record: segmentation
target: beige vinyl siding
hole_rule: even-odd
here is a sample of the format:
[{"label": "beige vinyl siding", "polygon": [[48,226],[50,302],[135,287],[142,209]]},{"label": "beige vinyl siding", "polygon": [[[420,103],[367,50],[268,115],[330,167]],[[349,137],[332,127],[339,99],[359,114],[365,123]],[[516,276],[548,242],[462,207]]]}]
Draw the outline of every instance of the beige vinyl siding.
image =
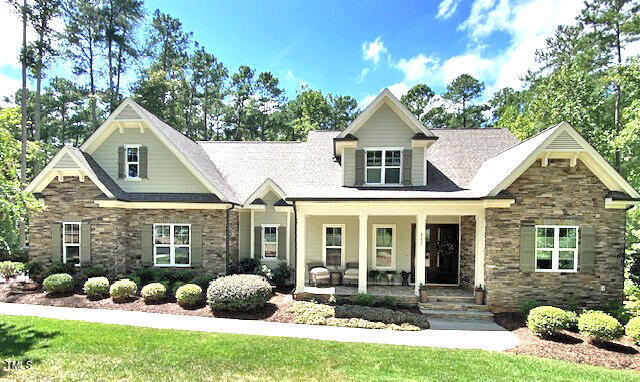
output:
[{"label": "beige vinyl siding", "polygon": [[282,226],[286,226],[286,222],[287,212],[275,212],[274,204],[280,199],[277,195],[270,191],[261,199],[265,202],[265,211],[256,211],[254,217],[254,226],[260,226],[263,224],[278,224]]},{"label": "beige vinyl siding", "polygon": [[343,169],[344,173],[344,186],[353,186],[355,183],[355,148],[346,148],[343,155],[342,162]]},{"label": "beige vinyl siding", "polygon": [[135,119],[141,119],[139,115],[134,111],[133,107],[129,105],[124,108],[115,118],[116,120]]},{"label": "beige vinyl siding", "polygon": [[425,158],[424,157],[424,148],[420,147],[412,148],[412,161],[411,176],[412,180],[411,183],[415,186],[420,185],[424,185],[424,181],[423,174],[425,169],[424,162]]},{"label": "beige vinyl siding", "polygon": [[240,259],[250,258],[250,234],[251,236],[250,227],[250,211],[244,210],[239,212],[239,255]]},{"label": "beige vinyl siding", "polygon": [[[128,192],[172,192],[195,193],[206,193],[210,192],[174,155],[158,138],[151,130],[145,129],[143,134],[138,128],[125,128],[121,134],[116,128],[111,134],[92,155],[96,161],[116,182],[122,189]],[[137,181],[118,179],[118,148],[127,144],[139,144],[148,147],[148,179]]]},{"label": "beige vinyl siding", "polygon": [[373,269],[374,243],[373,224],[390,225],[395,225],[395,230],[394,232],[396,245],[395,250],[395,272],[405,271],[410,272],[411,268],[411,224],[415,223],[415,218],[411,216],[370,216],[368,224],[368,238],[369,242],[368,247],[368,269]]},{"label": "beige vinyl siding", "polygon": [[78,166],[72,158],[67,154],[65,154],[53,167],[58,169],[65,168],[78,168]]}]

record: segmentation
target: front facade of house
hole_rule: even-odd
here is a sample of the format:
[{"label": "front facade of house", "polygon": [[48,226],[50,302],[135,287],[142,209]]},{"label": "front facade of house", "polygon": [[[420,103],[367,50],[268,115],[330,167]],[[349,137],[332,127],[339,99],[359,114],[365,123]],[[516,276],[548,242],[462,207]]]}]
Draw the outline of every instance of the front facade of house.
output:
[{"label": "front facade of house", "polygon": [[303,294],[316,284],[309,270],[318,265],[340,276],[335,280],[365,294],[378,277],[397,286],[406,281],[417,291],[421,284],[471,289],[481,285],[486,291],[486,302],[492,310],[513,310],[527,298],[560,305],[573,301],[597,307],[622,298],[626,208],[639,202],[640,196],[569,124],[561,123],[521,143],[505,129],[427,129],[386,89],[344,131],[311,131],[306,142],[193,142],[132,101],[127,99],[80,148],[64,147],[27,188],[44,201],[45,209],[30,216],[30,256],[44,265],[60,262],[76,264],[81,268],[98,265],[114,275],[145,267],[188,268],[208,273],[225,274],[233,271],[242,259],[253,258],[272,268],[284,262],[294,270],[295,293]]}]

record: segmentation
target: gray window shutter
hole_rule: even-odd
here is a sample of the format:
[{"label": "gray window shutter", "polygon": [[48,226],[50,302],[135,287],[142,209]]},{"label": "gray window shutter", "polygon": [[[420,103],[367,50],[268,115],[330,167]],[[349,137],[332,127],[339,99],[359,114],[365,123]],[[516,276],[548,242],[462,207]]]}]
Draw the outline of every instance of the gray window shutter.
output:
[{"label": "gray window shutter", "polygon": [[411,181],[412,159],[412,149],[403,149],[402,166],[402,185],[411,185]]},{"label": "gray window shutter", "polygon": [[595,231],[593,227],[589,226],[579,226],[580,233],[579,252],[579,257],[580,271],[587,273],[593,273],[594,269],[595,257]]},{"label": "gray window shutter", "polygon": [[125,150],[124,146],[120,146],[119,148],[118,146],[118,178],[121,179],[125,177]]},{"label": "gray window shutter", "polygon": [[139,177],[143,179],[147,179],[148,177],[148,150],[146,146],[141,146],[139,152],[140,157],[139,158]]},{"label": "gray window shutter", "polygon": [[287,233],[286,231],[286,227],[278,227],[278,259],[286,259],[286,237]]},{"label": "gray window shutter", "polygon": [[362,186],[365,181],[365,150],[355,150],[355,186]]},{"label": "gray window shutter", "polygon": [[262,256],[262,228],[260,227],[254,227],[254,234],[255,232],[254,239],[254,257],[257,258],[261,258]]},{"label": "gray window shutter", "polygon": [[141,227],[141,257],[142,265],[147,266],[153,266],[153,226],[150,224],[142,224]]},{"label": "gray window shutter", "polygon": [[195,267],[201,266],[203,262],[203,225],[191,225],[191,265]]},{"label": "gray window shutter", "polygon": [[535,226],[531,225],[521,225],[520,246],[520,270],[523,272],[533,272],[535,269]]},{"label": "gray window shutter", "polygon": [[52,223],[51,226],[51,259],[53,264],[60,263],[62,260],[62,232],[61,234],[62,225],[59,223]]},{"label": "gray window shutter", "polygon": [[81,233],[80,242],[80,264],[83,266],[89,265],[91,261],[90,249],[91,237],[91,226],[89,222],[82,222],[80,226]]}]

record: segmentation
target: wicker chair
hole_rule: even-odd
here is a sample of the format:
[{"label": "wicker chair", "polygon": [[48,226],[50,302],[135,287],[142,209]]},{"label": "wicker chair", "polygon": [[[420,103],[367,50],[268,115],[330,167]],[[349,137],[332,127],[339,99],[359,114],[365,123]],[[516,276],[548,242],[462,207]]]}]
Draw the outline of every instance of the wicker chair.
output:
[{"label": "wicker chair", "polygon": [[310,263],[307,264],[309,275],[309,281],[317,287],[319,283],[320,284],[330,284],[330,275],[329,271],[325,267],[323,263]]},{"label": "wicker chair", "polygon": [[348,263],[346,264],[346,268],[343,275],[343,284],[346,285],[356,285],[358,284],[359,274],[358,263],[355,263],[351,262],[353,263]]}]

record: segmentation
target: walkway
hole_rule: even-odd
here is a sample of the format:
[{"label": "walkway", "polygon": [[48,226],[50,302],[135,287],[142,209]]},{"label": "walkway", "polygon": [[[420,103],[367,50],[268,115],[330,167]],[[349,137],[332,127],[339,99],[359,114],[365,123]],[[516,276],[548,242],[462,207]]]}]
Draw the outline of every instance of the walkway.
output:
[{"label": "walkway", "polygon": [[32,316],[110,324],[114,324],[163,329],[170,329],[222,333],[286,337],[336,341],[450,348],[478,349],[502,351],[517,346],[519,341],[515,335],[494,323],[480,322],[459,322],[430,320],[432,329],[418,332],[413,332],[304,325],[284,323],[164,314],[130,311],[60,307],[22,304],[0,303],[0,315]]}]

